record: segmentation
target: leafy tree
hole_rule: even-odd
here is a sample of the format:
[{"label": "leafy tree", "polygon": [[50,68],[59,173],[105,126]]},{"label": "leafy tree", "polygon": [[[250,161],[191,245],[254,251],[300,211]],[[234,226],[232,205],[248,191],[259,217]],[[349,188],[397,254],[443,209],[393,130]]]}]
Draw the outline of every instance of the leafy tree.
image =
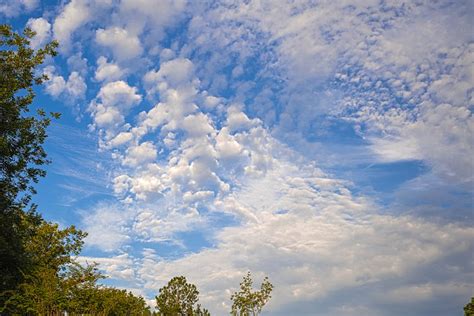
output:
[{"label": "leafy tree", "polygon": [[125,290],[121,290],[113,288],[102,288],[99,290],[99,294],[98,298],[102,301],[103,305],[101,312],[105,315],[116,315],[139,316],[149,314],[149,307],[147,306],[145,301],[142,297],[133,295],[133,293]]},{"label": "leafy tree", "polygon": [[75,262],[73,262],[61,276],[64,280],[65,287],[61,289],[65,292],[68,299],[65,309],[71,313],[89,314],[97,314],[101,309],[101,299],[97,282],[105,277],[98,271],[97,264],[87,264],[83,266]]},{"label": "leafy tree", "polygon": [[[0,157],[0,209],[5,211],[13,202],[27,203],[35,191],[32,184],[37,182],[39,178],[45,175],[45,171],[40,166],[49,163],[42,145],[47,137],[46,128],[51,123],[51,117],[59,117],[59,113],[52,113],[48,116],[43,109],[38,109],[35,115],[28,115],[30,108],[35,96],[32,86],[41,84],[48,79],[45,75],[36,75],[36,68],[43,63],[47,55],[55,56],[58,43],[54,41],[36,51],[29,46],[31,38],[36,34],[29,29],[25,29],[22,35],[15,32],[7,25],[0,25]],[[24,194],[19,197],[20,193]]]},{"label": "leafy tree", "polygon": [[474,316],[474,297],[472,297],[470,302],[464,307],[464,315],[467,316]]},{"label": "leafy tree", "polygon": [[250,272],[249,271],[240,284],[240,291],[234,293],[231,297],[232,302],[233,300],[231,315],[238,316],[251,316],[259,315],[265,305],[271,298],[271,293],[273,289],[273,285],[269,281],[267,276],[261,285],[260,290],[256,291],[252,290],[253,281],[252,281]]},{"label": "leafy tree", "polygon": [[72,226],[64,229],[59,229],[57,224],[52,224],[40,219],[34,222],[28,222],[29,217],[25,217],[24,225],[29,232],[28,238],[24,240],[24,248],[27,254],[26,258],[30,265],[22,272],[23,280],[14,289],[2,292],[3,296],[6,301],[0,311],[22,314],[32,313],[37,314],[47,314],[62,310],[68,300],[68,285],[67,280],[68,271],[77,264],[71,256],[79,254],[86,234]]},{"label": "leafy tree", "polygon": [[65,229],[59,229],[57,225],[43,221],[37,228],[36,232],[31,237],[25,247],[29,251],[33,266],[24,277],[23,282],[19,284],[15,290],[9,292],[8,299],[3,309],[0,308],[0,313],[5,312],[13,314],[32,315],[59,315],[65,310],[71,315],[125,315],[130,316],[147,314],[149,310],[143,298],[135,296],[130,292],[113,288],[104,287],[96,283],[101,279],[105,277],[98,271],[97,264],[91,264],[81,265],[74,260],[74,256],[80,252],[86,234],[72,226]]},{"label": "leafy tree", "polygon": [[[38,85],[48,78],[43,75],[36,75],[36,69],[48,55],[56,55],[57,42],[53,42],[36,51],[29,47],[30,40],[35,34],[28,28],[21,34],[16,33],[7,25],[0,25],[0,259],[0,293],[13,289],[21,282],[24,272],[30,264],[23,246],[25,241],[31,233],[31,224],[41,221],[41,217],[36,213],[36,206],[32,205],[29,211],[24,211],[30,200],[31,194],[35,192],[33,186],[45,172],[40,166],[48,163],[45,152],[42,146],[46,138],[46,128],[50,123],[52,117],[60,117],[57,113],[46,114],[45,110],[37,109],[36,114],[30,115],[30,107],[35,95],[33,89],[34,85]],[[0,306],[4,302],[1,295]]]},{"label": "leafy tree", "polygon": [[197,304],[199,293],[196,286],[187,282],[185,276],[179,276],[171,279],[168,284],[159,290],[159,294],[156,298],[158,313],[158,315],[175,316],[207,316],[211,314],[205,309],[201,309],[201,305]]}]

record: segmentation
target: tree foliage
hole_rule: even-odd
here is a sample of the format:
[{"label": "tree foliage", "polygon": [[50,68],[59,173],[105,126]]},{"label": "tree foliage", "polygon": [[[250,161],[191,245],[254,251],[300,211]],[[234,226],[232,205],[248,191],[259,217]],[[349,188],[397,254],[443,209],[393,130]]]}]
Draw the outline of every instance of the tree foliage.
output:
[{"label": "tree foliage", "polygon": [[0,161],[0,209],[5,210],[15,202],[25,205],[30,199],[30,193],[35,193],[32,183],[36,183],[46,172],[40,167],[48,162],[46,153],[42,145],[47,137],[46,128],[51,123],[51,117],[58,117],[59,113],[52,113],[48,116],[43,109],[38,108],[35,115],[30,115],[30,108],[35,96],[33,87],[42,83],[48,78],[44,75],[37,75],[36,68],[43,63],[48,55],[55,56],[58,43],[54,41],[35,51],[29,46],[31,38],[36,34],[28,28],[21,34],[14,32],[9,25],[0,25]]},{"label": "tree foliage", "polygon": [[233,301],[231,314],[235,316],[254,316],[260,314],[265,304],[269,301],[271,297],[271,293],[273,289],[273,285],[269,281],[267,276],[261,284],[260,290],[254,291],[252,287],[253,283],[250,272],[249,271],[240,284],[240,291],[234,293],[231,297],[232,303]]},{"label": "tree foliage", "polygon": [[158,315],[195,316],[206,316],[210,313],[205,309],[201,309],[201,305],[197,304],[199,293],[196,286],[187,282],[185,276],[179,276],[171,279],[168,284],[159,290],[159,294],[156,299]]},{"label": "tree foliage", "polygon": [[[39,109],[31,115],[30,107],[35,95],[33,89],[34,85],[40,84],[47,79],[44,75],[37,75],[36,69],[48,55],[55,56],[57,43],[53,42],[36,51],[29,47],[29,41],[36,34],[27,28],[22,34],[15,33],[9,25],[0,25],[0,259],[0,293],[14,288],[22,280],[22,276],[31,264],[24,247],[26,241],[31,235],[33,225],[41,222],[41,218],[36,212],[36,206],[32,205],[29,210],[25,211],[34,190],[33,185],[46,172],[40,167],[48,162],[45,151],[42,146],[46,138],[46,128],[50,123],[52,117],[59,117],[57,113],[46,114],[45,110]],[[4,301],[0,297],[0,305]]]},{"label": "tree foliage", "polygon": [[470,302],[464,307],[464,315],[467,316],[474,316],[474,297],[472,297]]},{"label": "tree foliage", "polygon": [[37,228],[36,232],[31,238],[26,246],[31,255],[32,267],[24,276],[23,281],[13,290],[4,293],[8,298],[0,311],[9,314],[34,315],[60,315],[63,311],[67,311],[69,315],[144,315],[150,311],[142,297],[138,297],[127,291],[101,286],[97,282],[104,277],[99,271],[96,264],[90,264],[81,265],[74,258],[80,251],[86,234],[72,226],[65,229],[59,229],[57,225],[43,221]]}]

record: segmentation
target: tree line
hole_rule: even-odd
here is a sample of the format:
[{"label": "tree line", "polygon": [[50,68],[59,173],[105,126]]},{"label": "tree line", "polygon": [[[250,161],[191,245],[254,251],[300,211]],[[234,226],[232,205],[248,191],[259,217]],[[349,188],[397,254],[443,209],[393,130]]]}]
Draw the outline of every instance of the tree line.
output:
[{"label": "tree line", "polygon": [[[30,41],[36,34],[28,28],[21,33],[16,32],[8,25],[0,25],[0,227],[0,315],[191,315],[210,315],[208,310],[198,304],[198,291],[195,285],[188,283],[184,276],[174,277],[161,289],[156,297],[156,311],[151,311],[143,298],[129,291],[101,285],[99,281],[106,277],[100,272],[97,263],[80,264],[77,260],[87,234],[73,226],[62,228],[44,219],[38,210],[38,206],[31,202],[32,195],[36,193],[34,186],[45,173],[44,166],[50,163],[43,146],[47,136],[46,130],[53,120],[60,118],[60,113],[48,112],[33,104],[35,96],[34,87],[49,79],[45,74],[38,74],[38,68],[49,56],[56,57],[58,44],[55,40],[36,50],[30,48]],[[273,286],[266,278],[258,291],[253,291],[251,276],[248,272],[241,284],[240,290],[232,295],[232,315],[257,315],[270,298]]]}]

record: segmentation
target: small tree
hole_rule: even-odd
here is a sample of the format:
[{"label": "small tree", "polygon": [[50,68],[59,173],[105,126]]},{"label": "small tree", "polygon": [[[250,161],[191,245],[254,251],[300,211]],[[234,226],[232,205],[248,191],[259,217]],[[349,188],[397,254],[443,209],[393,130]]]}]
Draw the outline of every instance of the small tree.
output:
[{"label": "small tree", "polygon": [[271,298],[271,293],[273,289],[273,285],[269,281],[267,276],[261,284],[260,290],[254,292],[252,289],[253,282],[251,278],[251,274],[249,271],[240,284],[240,291],[234,293],[231,297],[232,302],[233,300],[231,315],[236,316],[251,316],[259,315],[265,305]]},{"label": "small tree", "polygon": [[156,298],[158,315],[189,316],[208,316],[209,312],[205,309],[201,309],[201,305],[197,304],[199,292],[196,286],[187,282],[185,276],[179,276],[171,279],[168,284],[159,290],[159,294]]}]

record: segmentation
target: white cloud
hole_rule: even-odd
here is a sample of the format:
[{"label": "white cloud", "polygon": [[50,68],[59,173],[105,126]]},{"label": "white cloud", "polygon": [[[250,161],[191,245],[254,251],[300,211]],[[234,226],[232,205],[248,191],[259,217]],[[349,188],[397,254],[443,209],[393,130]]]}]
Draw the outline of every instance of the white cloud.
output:
[{"label": "white cloud", "polygon": [[[251,1],[234,6],[217,5],[208,10],[198,11],[191,21],[189,29],[190,42],[182,51],[202,57],[202,62],[196,62],[196,71],[202,79],[205,87],[214,92],[233,88],[237,98],[246,99],[248,109],[270,126],[277,124],[281,136],[297,130],[303,135],[325,133],[323,120],[329,115],[353,122],[361,137],[371,141],[369,148],[384,161],[420,159],[430,165],[435,173],[452,174],[472,174],[473,165],[461,160],[474,154],[467,149],[465,136],[452,137],[451,152],[467,152],[445,160],[445,152],[437,151],[438,146],[423,146],[424,143],[441,144],[446,133],[450,133],[450,127],[440,133],[430,133],[435,130],[440,131],[433,121],[426,121],[426,113],[433,112],[443,104],[469,109],[473,103],[471,92],[473,56],[472,35],[469,31],[471,6],[465,0],[456,6],[424,3],[384,3],[365,1],[350,4],[337,2],[320,4],[303,2],[283,2],[267,4],[256,1]],[[276,61],[258,73],[259,78],[271,79],[269,86],[271,93],[264,89],[256,97],[245,89],[254,83],[245,81],[220,87],[215,81],[220,76],[227,77],[226,70],[232,65],[236,75],[251,57],[259,60],[263,50],[265,58]],[[265,42],[272,43],[270,53],[260,44]],[[460,118],[453,124],[464,127],[466,122]],[[461,172],[454,165],[465,168]]]},{"label": "white cloud", "polygon": [[83,225],[88,233],[88,237],[86,239],[86,245],[94,247],[98,247],[102,250],[113,252],[121,246],[127,243],[131,240],[129,234],[130,230],[129,221],[134,215],[134,211],[126,208],[120,205],[112,204],[98,204],[93,211],[81,211]]},{"label": "white cloud", "polygon": [[86,1],[80,0],[73,0],[66,5],[65,5],[60,14],[56,18],[54,22],[53,29],[55,39],[59,41],[60,45],[60,49],[64,51],[69,51],[71,43],[71,38],[73,34],[77,29],[83,25],[90,19],[91,15],[89,8]]},{"label": "white cloud", "polygon": [[141,55],[143,51],[143,49],[138,36],[130,32],[125,29],[118,27],[112,27],[105,29],[98,29],[96,32],[96,41],[101,45],[110,48],[115,57],[119,60],[125,60],[137,57]]},{"label": "white cloud", "polygon": [[259,120],[250,120],[245,113],[244,113],[240,110],[239,110],[237,106],[232,106],[228,108],[228,115],[226,123],[231,133],[242,129],[248,129],[254,126],[258,125]]},{"label": "white cloud", "polygon": [[104,81],[106,82],[115,81],[123,78],[126,73],[126,71],[120,68],[120,66],[116,64],[112,63],[108,63],[106,57],[102,56],[98,58],[97,62],[98,66],[96,71],[95,74],[95,79],[99,81]]},{"label": "white cloud", "polygon": [[133,259],[127,254],[126,253],[113,256],[106,258],[81,256],[77,258],[80,263],[88,263],[90,264],[94,262],[99,264],[99,268],[104,271],[106,276],[112,278],[130,281],[134,279],[136,276],[132,267],[134,263]]},{"label": "white cloud", "polygon": [[183,16],[184,10],[186,6],[186,0],[165,0],[161,1],[145,0],[125,0],[120,3],[120,13],[122,20],[129,28],[134,30],[138,34],[147,29],[148,31],[145,40],[150,46],[154,45],[163,38],[165,29],[179,22]]},{"label": "white cloud", "polygon": [[115,81],[106,84],[102,86],[98,94],[98,98],[105,104],[108,106],[115,106],[122,109],[128,109],[133,106],[140,102],[142,98],[137,92],[137,88],[129,86],[126,82],[122,81]]},{"label": "white cloud", "polygon": [[31,41],[31,47],[35,48],[36,49],[41,47],[49,41],[51,34],[51,25],[47,20],[43,18],[38,18],[36,19],[30,18],[27,23],[27,27],[31,28],[36,34]]},{"label": "white cloud", "polygon": [[23,13],[27,13],[32,11],[37,8],[38,4],[38,0],[4,0],[0,1],[0,13],[6,16],[7,17],[15,17]]},{"label": "white cloud", "polygon": [[118,133],[123,126],[125,116],[127,115],[131,108],[139,104],[142,99],[141,95],[137,93],[137,88],[129,86],[125,81],[115,81],[104,84],[99,91],[96,98],[91,102],[88,109],[92,114],[94,120],[94,124],[104,133],[105,133],[102,145],[107,147],[106,143],[116,137]]},{"label": "white cloud", "polygon": [[162,85],[162,89],[166,89],[170,88],[175,89],[179,87],[189,83],[192,79],[194,75],[194,66],[192,62],[188,59],[179,58],[163,62],[160,66],[159,71],[151,71],[146,74],[144,78],[145,83],[151,86],[157,84],[159,89],[161,84],[165,84],[167,85]]},{"label": "white cloud", "polygon": [[84,81],[84,79],[78,72],[74,71],[70,74],[70,75],[66,84],[66,89],[69,94],[74,97],[81,97],[85,94],[87,87]]},{"label": "white cloud", "polygon": [[144,142],[136,146],[132,146],[127,149],[125,158],[123,164],[133,167],[137,167],[142,165],[148,162],[151,162],[155,160],[157,156],[156,147],[150,142]]},{"label": "white cloud", "polygon": [[55,75],[55,69],[53,66],[49,66],[44,69],[44,73],[48,76],[49,80],[45,83],[46,88],[46,92],[54,97],[57,97],[65,90],[66,86],[66,82],[62,76]]},{"label": "white cloud", "polygon": [[48,76],[49,80],[45,84],[45,91],[52,96],[56,98],[64,94],[69,97],[73,100],[84,98],[87,86],[83,77],[79,73],[75,71],[71,72],[67,80],[67,81],[60,75],[56,75],[56,70],[54,66],[48,66],[44,68],[44,73]]},{"label": "white cloud", "polygon": [[86,77],[88,74],[88,59],[82,56],[82,52],[78,52],[68,57],[67,62],[68,67],[71,71],[75,71],[79,73],[82,76]]}]

